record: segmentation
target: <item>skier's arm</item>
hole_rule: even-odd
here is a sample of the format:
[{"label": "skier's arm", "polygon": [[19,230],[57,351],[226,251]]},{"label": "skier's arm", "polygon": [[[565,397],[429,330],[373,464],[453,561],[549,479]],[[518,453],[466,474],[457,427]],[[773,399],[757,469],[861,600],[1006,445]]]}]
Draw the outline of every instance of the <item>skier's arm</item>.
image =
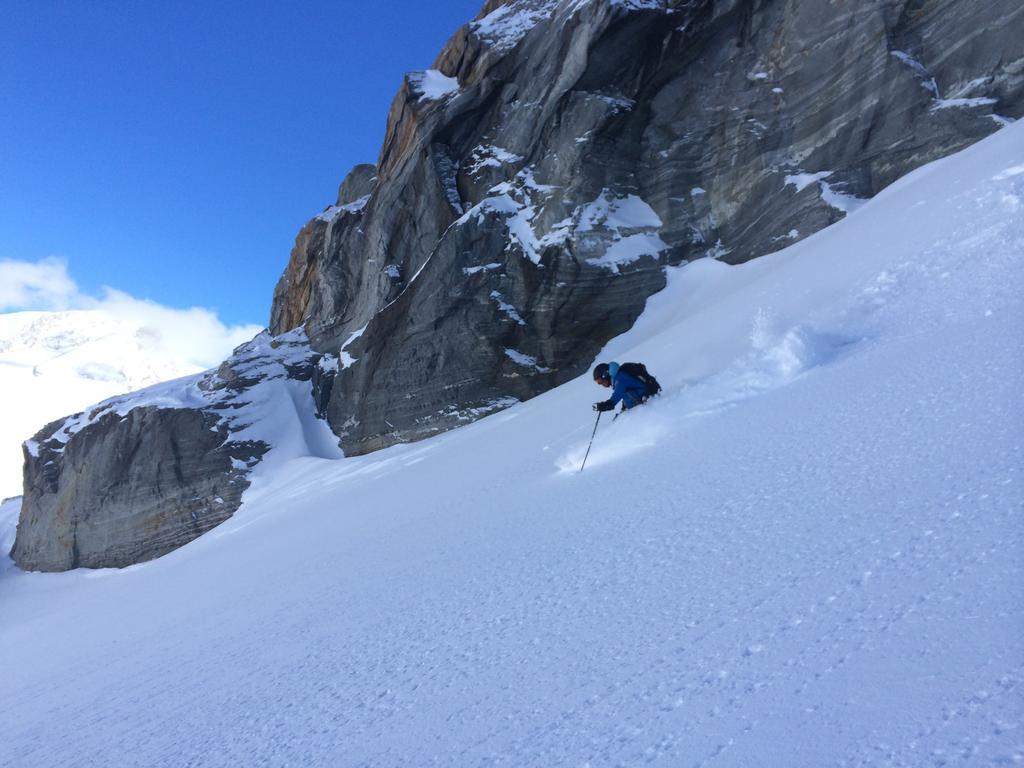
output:
[{"label": "skier's arm", "polygon": [[626,383],[621,378],[617,378],[611,397],[607,400],[598,402],[594,404],[594,409],[598,411],[610,411],[614,409],[617,404],[621,401],[624,396],[626,388]]},{"label": "skier's arm", "polygon": [[606,402],[610,403],[608,410],[614,409],[614,408],[624,397],[626,390],[626,382],[623,377],[617,377],[615,383],[611,397]]}]

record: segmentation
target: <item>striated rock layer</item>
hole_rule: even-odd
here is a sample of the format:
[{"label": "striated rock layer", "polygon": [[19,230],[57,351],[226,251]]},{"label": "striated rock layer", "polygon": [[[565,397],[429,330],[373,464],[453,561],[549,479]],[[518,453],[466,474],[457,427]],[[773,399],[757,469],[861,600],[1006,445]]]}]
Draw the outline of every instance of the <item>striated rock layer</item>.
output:
[{"label": "striated rock layer", "polygon": [[226,431],[217,427],[217,417],[199,410],[143,408],[133,409],[124,417],[112,411],[96,419],[68,447],[44,445],[36,455],[26,452],[25,495],[12,557],[23,569],[51,571],[82,567],[120,567],[156,557],[174,549],[223,522],[234,512],[248,483],[243,472],[233,469],[231,451],[223,445]]},{"label": "striated rock layer", "polygon": [[977,140],[1024,111],[1024,7],[1016,0],[939,0],[816,2],[658,2],[654,0],[520,0],[488,3],[479,18],[455,33],[429,72],[409,75],[391,107],[385,141],[375,170],[361,165],[345,180],[337,203],[304,226],[274,296],[271,329],[276,333],[303,324],[317,350],[340,356],[341,367],[325,413],[347,453],[359,453],[435,433],[536,394],[580,374],[607,340],[631,326],[649,295],[664,286],[662,266],[709,255],[735,264],[783,247],[831,223],[909,170]]},{"label": "striated rock layer", "polygon": [[393,103],[378,163],[357,166],[340,185],[337,201],[303,227],[274,295],[270,333],[245,346],[216,373],[185,381],[178,391],[144,391],[48,426],[26,445],[25,496],[13,556],[21,567],[47,570],[122,565],[157,556],[201,534],[234,513],[255,464],[271,472],[276,457],[336,454],[336,438],[350,455],[429,436],[538,394],[581,373],[608,339],[630,328],[650,295],[665,285],[664,266],[706,256],[738,263],[785,246],[829,224],[912,168],[957,150],[1024,114],[1024,6],[1017,0],[518,0],[489,1],[478,18],[455,33],[430,70],[408,74]]}]

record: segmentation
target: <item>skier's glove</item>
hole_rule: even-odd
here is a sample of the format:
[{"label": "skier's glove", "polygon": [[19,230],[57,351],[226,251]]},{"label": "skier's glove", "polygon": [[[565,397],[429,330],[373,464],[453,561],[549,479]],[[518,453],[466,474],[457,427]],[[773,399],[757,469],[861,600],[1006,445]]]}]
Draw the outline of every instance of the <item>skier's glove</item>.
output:
[{"label": "skier's glove", "polygon": [[598,402],[593,405],[593,410],[600,412],[609,411],[614,410],[614,405],[609,401],[607,400],[605,401]]}]

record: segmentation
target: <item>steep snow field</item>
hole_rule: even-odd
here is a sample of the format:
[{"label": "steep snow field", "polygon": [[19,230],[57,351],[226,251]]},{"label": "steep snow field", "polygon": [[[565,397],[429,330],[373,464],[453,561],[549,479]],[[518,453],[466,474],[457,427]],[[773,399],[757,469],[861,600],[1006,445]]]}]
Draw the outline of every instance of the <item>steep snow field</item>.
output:
[{"label": "steep snow field", "polygon": [[255,481],[239,514],[214,532],[159,560],[124,570],[42,575],[6,569],[0,577],[0,762],[24,768],[48,766],[861,766],[1004,765],[1024,762],[1024,410],[1019,399],[1024,372],[1024,123],[1017,123],[958,155],[923,168],[888,189],[842,222],[777,254],[734,269],[709,259],[675,270],[633,330],[613,342],[602,359],[644,360],[666,388],[659,400],[614,421],[603,417],[585,472],[577,471],[595,421],[588,405],[606,394],[585,378],[440,438],[347,460],[300,458]]}]

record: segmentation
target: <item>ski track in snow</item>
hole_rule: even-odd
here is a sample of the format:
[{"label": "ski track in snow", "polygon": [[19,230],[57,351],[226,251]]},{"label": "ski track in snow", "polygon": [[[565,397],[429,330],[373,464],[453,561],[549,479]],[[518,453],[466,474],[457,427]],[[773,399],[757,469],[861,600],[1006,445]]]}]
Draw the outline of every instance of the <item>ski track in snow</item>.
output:
[{"label": "ski track in snow", "polygon": [[432,440],[333,463],[304,457],[249,490],[240,514],[209,534],[157,561],[122,570],[43,575],[0,570],[0,744],[10,765],[269,766],[982,766],[1024,762],[1024,541],[1022,361],[1024,223],[1014,202],[1024,195],[1024,175],[1003,173],[1024,161],[1024,125],[1009,127],[964,154],[919,170],[840,223],[787,249],[737,269],[709,260],[675,271],[631,332],[611,343],[602,359],[643,359],[666,388],[663,397],[613,423],[602,420],[585,473],[576,472],[594,423],[587,406],[602,395],[585,377],[531,401]]}]

